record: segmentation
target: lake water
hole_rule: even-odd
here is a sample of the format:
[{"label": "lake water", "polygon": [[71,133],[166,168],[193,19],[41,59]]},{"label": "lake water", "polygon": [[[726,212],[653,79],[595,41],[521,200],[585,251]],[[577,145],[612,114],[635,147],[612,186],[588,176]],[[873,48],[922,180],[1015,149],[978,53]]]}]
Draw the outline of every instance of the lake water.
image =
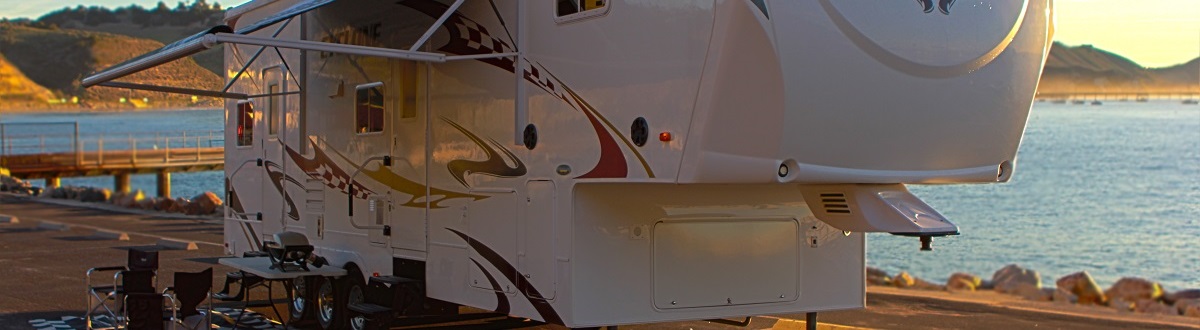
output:
[{"label": "lake water", "polygon": [[[963,235],[934,239],[934,251],[921,252],[917,239],[872,233],[868,242],[868,264],[895,273],[903,270],[931,281],[942,282],[953,272],[963,271],[989,278],[994,271],[1012,262],[1040,272],[1046,285],[1066,274],[1087,269],[1103,287],[1124,276],[1138,276],[1163,283],[1168,290],[1200,287],[1200,106],[1181,105],[1178,101],[1108,102],[1102,106],[1036,103],[1030,119],[1012,181],[1005,184],[975,185],[911,186],[911,190],[960,226]],[[104,132],[112,136],[133,132],[221,130],[223,117],[221,110],[195,110],[86,114],[13,114],[0,116],[2,122],[78,121],[82,132]],[[193,196],[204,191],[219,191],[223,183],[221,172],[173,173],[173,188],[175,196]],[[112,187],[111,177],[62,179],[64,184]],[[134,176],[133,187],[154,193],[153,175]]]}]

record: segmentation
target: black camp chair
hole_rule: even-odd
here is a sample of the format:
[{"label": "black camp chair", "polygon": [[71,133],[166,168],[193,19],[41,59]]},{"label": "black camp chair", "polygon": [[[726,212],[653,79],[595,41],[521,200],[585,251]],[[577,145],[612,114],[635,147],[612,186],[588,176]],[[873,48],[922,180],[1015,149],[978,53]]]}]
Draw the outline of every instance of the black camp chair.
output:
[{"label": "black camp chair", "polygon": [[[85,317],[85,325],[88,330],[92,329],[92,313],[99,311],[110,317],[119,325],[122,321],[120,315],[124,307],[122,303],[126,295],[133,293],[139,294],[144,293],[154,294],[157,283],[158,255],[157,251],[147,251],[135,249],[128,249],[127,266],[115,266],[91,268],[86,273],[85,281],[87,288],[86,295],[87,303]],[[93,282],[93,276],[101,273],[113,273],[111,285],[94,285],[101,282]]]},{"label": "black camp chair", "polygon": [[[194,273],[180,272],[174,273],[174,284],[163,292],[169,299],[172,311],[170,321],[184,328],[195,330],[200,329],[210,329],[212,322],[212,291],[213,269],[209,268],[203,271]],[[201,312],[198,308],[200,304],[206,302],[207,307],[205,312]]]},{"label": "black camp chair", "polygon": [[117,329],[144,330],[161,330],[165,329],[163,308],[164,294],[156,293],[129,293],[124,298],[123,323],[123,327],[116,327]]}]

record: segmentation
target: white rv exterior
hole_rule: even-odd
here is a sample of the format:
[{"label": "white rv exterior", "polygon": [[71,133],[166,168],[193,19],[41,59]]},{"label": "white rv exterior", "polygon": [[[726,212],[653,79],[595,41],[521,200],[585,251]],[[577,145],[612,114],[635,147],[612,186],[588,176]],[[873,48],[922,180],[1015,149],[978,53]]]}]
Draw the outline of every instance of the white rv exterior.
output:
[{"label": "white rv exterior", "polygon": [[[244,33],[248,37],[355,46],[360,52],[302,50],[225,41],[228,93],[247,96],[226,103],[227,252],[234,255],[256,249],[276,231],[303,232],[323,258],[352,272],[331,288],[343,291],[371,275],[396,275],[422,280],[427,297],[570,327],[582,327],[864,308],[865,231],[921,236],[957,234],[957,228],[903,188],[905,184],[1005,182],[1009,179],[1052,33],[1051,0],[955,2],[850,0],[540,1],[345,0],[341,1],[256,0],[228,11],[227,24],[235,30],[308,5],[294,19]],[[443,62],[405,53],[391,57],[361,55],[373,50],[411,50],[445,57]]]}]

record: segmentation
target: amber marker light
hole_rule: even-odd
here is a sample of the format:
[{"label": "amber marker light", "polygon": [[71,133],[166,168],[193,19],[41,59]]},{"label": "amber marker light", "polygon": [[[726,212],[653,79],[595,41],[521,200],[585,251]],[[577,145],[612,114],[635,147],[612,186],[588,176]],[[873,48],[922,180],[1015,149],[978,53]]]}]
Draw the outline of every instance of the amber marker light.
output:
[{"label": "amber marker light", "polygon": [[669,132],[663,132],[659,134],[659,140],[663,142],[668,142],[672,140],[672,134]]}]

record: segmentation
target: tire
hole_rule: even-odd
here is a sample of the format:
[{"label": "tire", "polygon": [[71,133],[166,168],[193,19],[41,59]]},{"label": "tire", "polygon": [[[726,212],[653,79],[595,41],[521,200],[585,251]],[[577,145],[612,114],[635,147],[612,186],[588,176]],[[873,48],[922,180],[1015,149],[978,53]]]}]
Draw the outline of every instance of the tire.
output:
[{"label": "tire", "polygon": [[294,279],[291,291],[292,303],[288,305],[289,311],[290,323],[308,322],[314,319],[316,315],[316,305],[313,298],[317,288],[322,281],[320,277],[312,276],[306,276]]},{"label": "tire", "polygon": [[[323,330],[337,330],[352,329],[351,314],[347,307],[350,302],[360,302],[364,300],[365,285],[362,275],[356,268],[350,265],[347,269],[347,275],[339,279],[325,278],[317,289],[314,295],[316,302],[316,319]],[[359,318],[355,323],[360,329],[364,324],[363,319]]]}]

